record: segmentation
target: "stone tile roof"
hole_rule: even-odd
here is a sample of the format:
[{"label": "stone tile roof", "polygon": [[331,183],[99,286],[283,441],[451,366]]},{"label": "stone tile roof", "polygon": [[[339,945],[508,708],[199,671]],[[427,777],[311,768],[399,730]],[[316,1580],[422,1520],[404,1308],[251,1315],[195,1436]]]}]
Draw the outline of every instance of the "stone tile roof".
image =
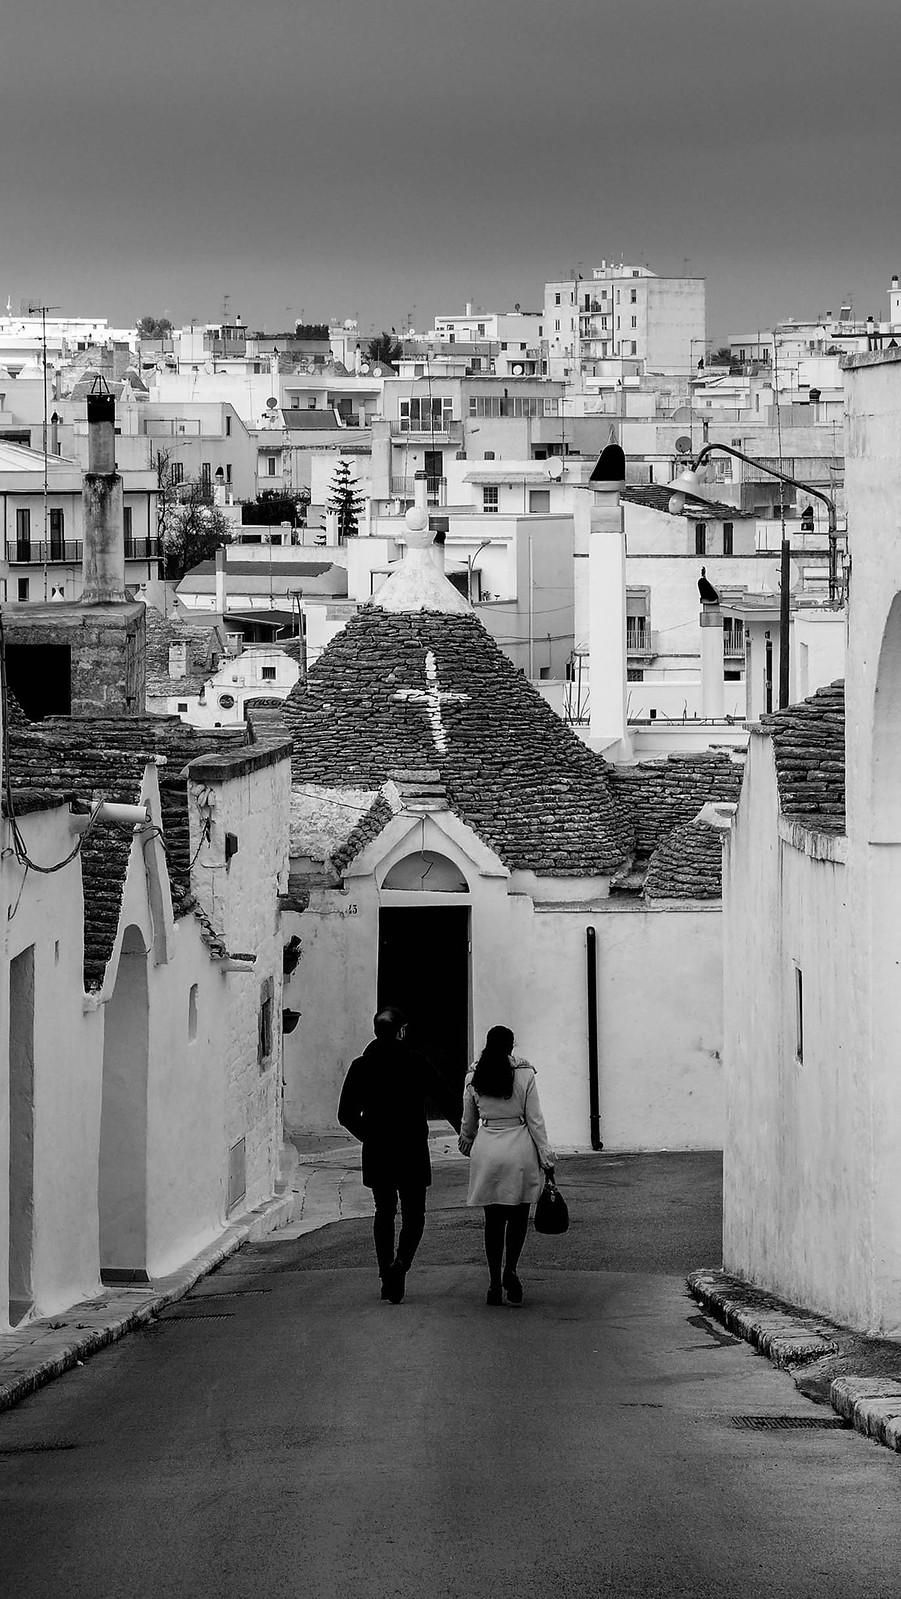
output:
[{"label": "stone tile roof", "polygon": [[612,789],[606,762],[580,742],[510,662],[473,614],[387,612],[368,607],[352,617],[311,668],[306,683],[296,685],[285,703],[285,720],[293,736],[296,783],[378,790],[394,770],[437,770],[452,808],[509,866],[555,877],[612,873],[632,852],[632,827]]},{"label": "stone tile roof", "polygon": [[635,854],[640,859],[648,860],[658,847],[674,830],[694,820],[702,806],[709,801],[738,802],[744,762],[733,761],[728,753],[711,751],[669,756],[665,759],[612,767],[611,785],[633,821],[635,832]]},{"label": "stone tile roof", "polygon": [[720,899],[722,890],[722,844],[724,832],[696,818],[675,828],[662,842],[651,856],[644,888],[645,897],[650,900],[667,898],[690,899]]},{"label": "stone tile roof", "polygon": [[[96,719],[49,718],[39,723],[17,723],[9,728],[9,770],[14,783],[91,802],[102,797],[118,803],[137,804],[145,765],[157,755],[167,758],[159,773],[166,855],[176,914],[183,914],[190,881],[189,823],[184,765],[201,754],[248,741],[245,730],[196,730],[181,723],[177,717],[147,717]],[[100,987],[115,939],[132,837],[130,829],[99,824],[88,834],[82,849],[85,919],[85,988]]]},{"label": "stone tile roof", "polygon": [[[216,670],[219,656],[224,652],[224,639],[217,626],[167,618],[150,605],[145,609],[147,693],[157,697],[199,693],[208,677]],[[180,643],[187,644],[185,677],[172,677],[169,671],[169,645]]]},{"label": "stone tile roof", "polygon": [[[620,494],[622,500],[669,514],[669,500],[676,491],[673,484],[636,485],[627,484]],[[685,510],[682,514],[701,519],[738,521],[746,519],[746,515],[740,508],[718,501],[703,499],[690,493],[685,496]]]},{"label": "stone tile roof", "polygon": [[820,689],[803,701],[761,718],[761,724],[772,736],[780,807],[783,815],[808,827],[826,831],[845,832],[845,713],[843,681],[837,681]]}]

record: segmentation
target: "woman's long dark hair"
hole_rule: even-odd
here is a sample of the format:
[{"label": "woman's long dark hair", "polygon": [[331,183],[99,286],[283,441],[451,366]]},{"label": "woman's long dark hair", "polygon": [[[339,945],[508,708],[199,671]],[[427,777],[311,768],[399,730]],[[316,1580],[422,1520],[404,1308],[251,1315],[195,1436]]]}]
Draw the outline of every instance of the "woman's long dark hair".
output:
[{"label": "woman's long dark hair", "polygon": [[486,1043],[475,1068],[472,1085],[476,1093],[507,1100],[512,1096],[514,1077],[514,1068],[511,1057],[514,1043],[514,1035],[511,1030],[503,1026],[494,1026],[487,1034]]}]

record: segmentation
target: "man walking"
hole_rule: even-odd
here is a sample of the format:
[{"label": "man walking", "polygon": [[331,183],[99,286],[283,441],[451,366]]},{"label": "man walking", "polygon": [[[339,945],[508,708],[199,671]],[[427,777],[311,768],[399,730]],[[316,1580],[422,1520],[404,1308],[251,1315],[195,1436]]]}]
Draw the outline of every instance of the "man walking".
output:
[{"label": "man walking", "polygon": [[[449,1122],[459,1134],[462,1103],[428,1060],[405,1043],[406,1018],[396,1007],[385,1007],[374,1017],[375,1038],[351,1064],[342,1089],[337,1114],[339,1123],[362,1143],[362,1182],[372,1190],[375,1209],[373,1233],[383,1298],[397,1305],[403,1300],[407,1275],[425,1227],[426,1192],[431,1183],[426,1104],[428,1098],[441,1105]],[[401,1230],[395,1254],[395,1223],[399,1202],[401,1213]]]}]

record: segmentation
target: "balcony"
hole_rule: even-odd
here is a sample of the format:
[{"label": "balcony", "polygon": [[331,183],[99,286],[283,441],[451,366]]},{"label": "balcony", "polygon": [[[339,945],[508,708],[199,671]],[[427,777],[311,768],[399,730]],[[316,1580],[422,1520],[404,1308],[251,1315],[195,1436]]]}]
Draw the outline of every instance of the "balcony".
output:
[{"label": "balcony", "polygon": [[391,437],[401,437],[406,440],[437,444],[444,443],[459,443],[462,439],[462,424],[460,420],[443,417],[432,420],[402,417],[391,420]]},{"label": "balcony", "polygon": [[83,544],[81,540],[53,539],[49,541],[27,540],[18,539],[6,541],[6,560],[11,565],[40,565],[49,564],[80,563],[83,555]]},{"label": "balcony", "polygon": [[[83,557],[83,540],[52,539],[48,541],[30,540],[7,540],[6,545],[6,559],[9,565],[38,565],[81,564]],[[124,541],[124,555],[126,560],[156,560],[159,555],[159,540],[155,537],[126,537]]]},{"label": "balcony", "polygon": [[642,623],[627,622],[626,635],[626,644],[627,654],[645,657],[649,657],[653,654],[650,629]]},{"label": "balcony", "polygon": [[[390,480],[390,492],[392,498],[414,500],[416,491],[416,478],[409,476],[392,476]],[[443,476],[430,476],[425,479],[428,504],[446,504],[447,490],[447,479]]]},{"label": "balcony", "polygon": [[154,560],[160,557],[160,540],[155,537],[126,537],[124,543],[124,554],[126,560]]}]

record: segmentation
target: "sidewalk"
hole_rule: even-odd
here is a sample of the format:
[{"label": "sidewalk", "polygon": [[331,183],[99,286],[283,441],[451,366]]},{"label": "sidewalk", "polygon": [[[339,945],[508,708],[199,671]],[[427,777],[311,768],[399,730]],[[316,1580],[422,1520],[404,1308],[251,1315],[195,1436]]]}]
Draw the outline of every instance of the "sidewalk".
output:
[{"label": "sidewalk", "polygon": [[[217,1239],[173,1275],[145,1285],[112,1287],[96,1298],[72,1305],[54,1317],[37,1320],[0,1334],[0,1412],[9,1408],[34,1391],[134,1329],[149,1322],[167,1306],[184,1297],[196,1283],[248,1242],[258,1242],[277,1230],[280,1239],[290,1240],[335,1222],[372,1216],[371,1196],[360,1182],[360,1146],[341,1134],[295,1135],[291,1140],[298,1157],[291,1179],[291,1190],[232,1221]],[[431,1161],[462,1160],[456,1148],[456,1136],[449,1133],[430,1136]]]},{"label": "sidewalk", "polygon": [[792,1375],[796,1387],[811,1399],[828,1404],[856,1430],[901,1454],[901,1343],[872,1338],[792,1305],[718,1269],[692,1271],[687,1280],[690,1292],[712,1316]]}]

